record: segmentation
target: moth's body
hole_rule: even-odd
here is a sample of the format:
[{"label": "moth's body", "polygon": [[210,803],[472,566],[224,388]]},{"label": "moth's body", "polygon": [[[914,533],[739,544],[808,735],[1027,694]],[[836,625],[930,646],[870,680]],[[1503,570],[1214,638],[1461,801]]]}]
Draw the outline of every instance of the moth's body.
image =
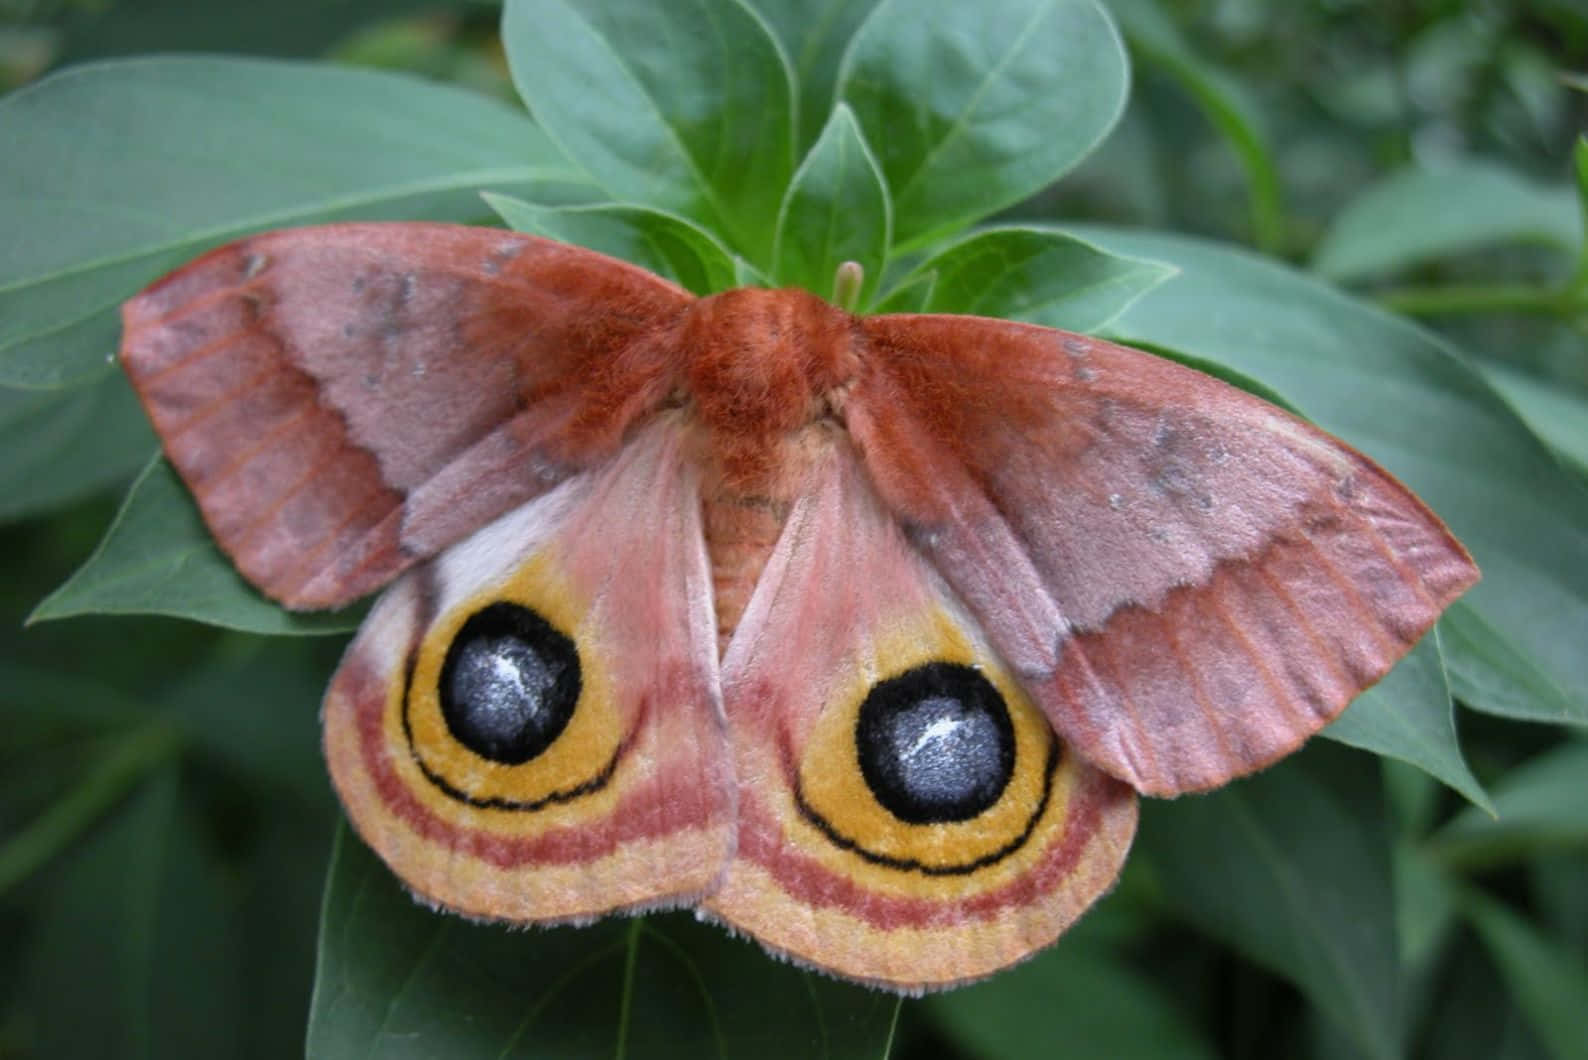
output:
[{"label": "moth's body", "polygon": [[702,520],[711,564],[719,648],[725,650],[796,500],[808,490],[812,468],[826,464],[832,448],[848,444],[841,417],[842,393],[858,373],[864,339],[851,315],[802,290],[739,289],[693,301],[675,328],[664,333],[684,371],[677,399],[688,424],[689,446],[701,471]]},{"label": "moth's body", "polygon": [[799,291],[740,290],[699,299],[655,276],[588,251],[501,231],[420,224],[335,226],[259,236],[210,253],[126,304],[122,361],[216,538],[250,580],[291,607],[335,607],[391,582],[350,647],[325,699],[325,749],[339,794],[356,828],[421,897],[474,916],[540,923],[690,904],[789,956],[859,981],[912,991],[983,977],[1049,943],[1115,879],[1135,826],[1135,791],[1167,795],[1215,786],[1287,754],[1389,668],[1477,576],[1469,558],[1434,515],[1374,463],[1314,427],[1211,378],[1135,350],[1052,329],[963,316],[853,316]]}]

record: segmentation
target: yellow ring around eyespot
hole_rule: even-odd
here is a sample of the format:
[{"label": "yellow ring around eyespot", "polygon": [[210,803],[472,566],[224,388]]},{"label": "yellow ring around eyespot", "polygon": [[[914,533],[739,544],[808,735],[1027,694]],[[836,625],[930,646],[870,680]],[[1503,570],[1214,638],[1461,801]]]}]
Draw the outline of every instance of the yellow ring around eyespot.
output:
[{"label": "yellow ring around eyespot", "polygon": [[[854,667],[851,679],[835,688],[828,707],[817,720],[801,753],[797,771],[804,805],[857,850],[846,852],[859,860],[894,862],[940,872],[965,871],[968,866],[1013,854],[1052,807],[1043,808],[1044,797],[1060,798],[1059,790],[1049,794],[1048,766],[1053,737],[1048,721],[998,664],[981,655],[947,615],[936,611],[927,622],[886,632],[873,646],[874,667]],[[879,802],[862,775],[855,740],[859,709],[874,684],[931,662],[956,663],[976,668],[1001,695],[1010,715],[1015,747],[1013,773],[995,805],[965,821],[917,824],[899,820]]]},{"label": "yellow ring around eyespot", "polygon": [[[396,747],[410,744],[422,767],[414,781],[436,789],[426,772],[480,809],[518,814],[592,787],[614,761],[626,731],[618,712],[609,671],[586,645],[591,639],[583,621],[589,605],[575,597],[545,549],[522,566],[509,580],[457,604],[433,623],[419,646],[404,704],[400,686],[389,704],[384,724]],[[442,713],[439,692],[440,673],[453,640],[465,622],[481,609],[502,601],[528,607],[575,642],[580,662],[581,692],[566,728],[539,756],[520,764],[497,763],[472,751],[452,735]],[[457,796],[436,790],[441,797],[456,800]]]}]

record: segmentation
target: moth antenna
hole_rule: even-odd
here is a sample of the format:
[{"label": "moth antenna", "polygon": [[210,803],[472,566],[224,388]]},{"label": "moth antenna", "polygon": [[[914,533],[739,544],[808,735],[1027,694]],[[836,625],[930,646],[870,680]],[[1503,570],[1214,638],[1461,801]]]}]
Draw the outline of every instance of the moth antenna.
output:
[{"label": "moth antenna", "polygon": [[839,265],[836,271],[833,289],[833,302],[847,312],[854,312],[857,308],[864,279],[864,268],[856,261],[845,261]]}]

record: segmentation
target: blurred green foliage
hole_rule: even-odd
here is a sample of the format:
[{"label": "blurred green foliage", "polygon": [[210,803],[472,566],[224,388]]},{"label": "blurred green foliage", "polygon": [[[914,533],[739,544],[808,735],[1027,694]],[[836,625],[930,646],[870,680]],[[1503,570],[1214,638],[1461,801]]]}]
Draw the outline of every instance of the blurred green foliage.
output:
[{"label": "blurred green foliage", "polygon": [[[613,136],[579,148],[556,116],[567,38],[496,34],[501,11],[488,3],[140,0],[0,0],[0,142],[0,638],[0,1057],[293,1055],[442,1055],[680,1055],[1588,1057],[1588,660],[1588,269],[1583,228],[1588,189],[1588,15],[1577,2],[1110,0],[1132,62],[1130,104],[1107,137],[1111,66],[1100,42],[1076,118],[1052,117],[1050,170],[1079,166],[1047,190],[993,163],[995,141],[896,200],[918,156],[874,142],[896,99],[843,91],[838,57],[875,2],[765,0],[757,5],[798,75],[794,155],[763,160],[770,185],[722,217],[692,212],[698,188],[623,183],[621,152],[645,131],[618,113]],[[1104,333],[1182,358],[1291,403],[1407,477],[1473,546],[1487,578],[1416,658],[1346,715],[1351,724],[1278,767],[1213,795],[1145,806],[1142,834],[1120,887],[1055,948],[986,984],[905,1004],[775,964],[753,947],[677,916],[520,935],[476,926],[417,907],[354,838],[342,834],[317,748],[317,701],[341,647],[335,638],[256,635],[313,631],[253,597],[212,549],[163,465],[125,387],[109,365],[118,299],[210,244],[244,231],[337,215],[505,221],[628,255],[699,290],[749,276],[816,285],[838,255],[872,260],[866,303],[1007,313]],[[219,52],[329,61],[301,67],[204,61],[79,66],[145,52]],[[883,202],[894,226],[857,226],[842,246],[812,237],[822,217]],[[870,30],[867,85],[905,67],[904,33]],[[968,238],[961,226],[998,208],[998,230]],[[777,60],[745,44],[749,77]],[[579,972],[547,986],[542,961]],[[514,75],[541,128],[516,111]],[[393,81],[342,66],[420,75]]]}]

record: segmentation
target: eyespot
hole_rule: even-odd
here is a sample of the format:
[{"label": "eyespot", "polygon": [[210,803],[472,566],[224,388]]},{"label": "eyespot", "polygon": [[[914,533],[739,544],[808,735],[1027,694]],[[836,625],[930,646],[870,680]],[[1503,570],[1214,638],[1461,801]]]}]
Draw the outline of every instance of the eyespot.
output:
[{"label": "eyespot", "polygon": [[508,581],[437,613],[409,655],[405,678],[390,704],[389,731],[406,746],[420,776],[444,797],[480,809],[529,814],[589,797],[607,788],[642,717],[620,713],[609,659],[584,645],[589,636],[583,620],[588,605],[568,588],[555,565],[538,556],[525,563]]},{"label": "eyespot", "polygon": [[[837,855],[856,857],[877,870],[919,878],[965,876],[1004,862],[1024,848],[1047,810],[1062,750],[1046,719],[1001,667],[945,624],[928,630],[936,636],[890,644],[878,656],[902,666],[876,680],[857,667],[848,686],[831,697],[798,749],[788,746],[795,809]],[[927,654],[932,638],[938,641],[936,653]]]},{"label": "eyespot", "polygon": [[573,641],[528,607],[498,601],[473,614],[453,638],[441,670],[438,691],[446,727],[460,743],[482,757],[502,764],[519,765],[541,755],[566,728],[581,694],[580,660]]},{"label": "eyespot", "polygon": [[996,804],[1014,774],[1016,741],[1008,710],[998,690],[976,670],[966,665],[932,662],[875,684],[860,706],[856,727],[856,747],[865,783],[880,804],[901,821],[920,824],[970,820]]}]

